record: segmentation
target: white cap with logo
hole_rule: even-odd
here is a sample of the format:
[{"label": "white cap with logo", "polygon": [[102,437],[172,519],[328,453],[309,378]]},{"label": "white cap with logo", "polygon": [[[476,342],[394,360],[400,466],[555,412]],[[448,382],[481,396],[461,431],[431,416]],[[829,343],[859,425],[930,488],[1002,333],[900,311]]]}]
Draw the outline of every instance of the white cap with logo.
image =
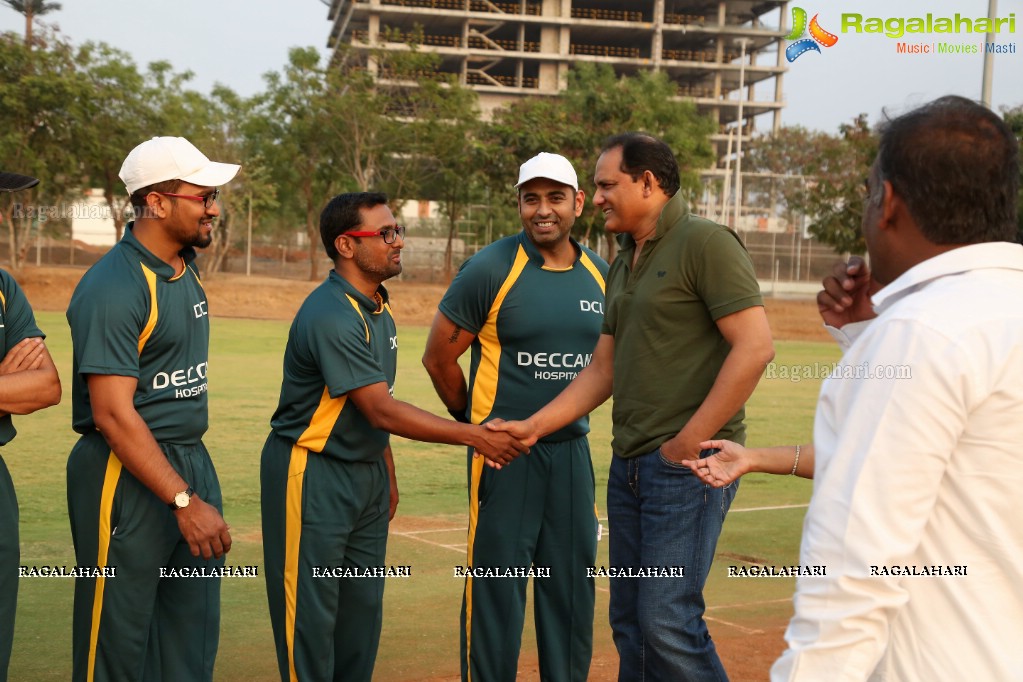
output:
[{"label": "white cap with logo", "polygon": [[140,144],[129,153],[122,165],[119,176],[125,184],[129,194],[154,184],[170,180],[180,180],[203,187],[215,187],[228,183],[237,173],[241,165],[216,162],[211,161],[189,141],[181,137],[155,137]]},{"label": "white cap with logo", "polygon": [[561,155],[542,152],[520,165],[519,178],[515,187],[519,188],[528,181],[538,178],[546,178],[570,186],[578,192],[578,181],[576,172],[570,161]]}]

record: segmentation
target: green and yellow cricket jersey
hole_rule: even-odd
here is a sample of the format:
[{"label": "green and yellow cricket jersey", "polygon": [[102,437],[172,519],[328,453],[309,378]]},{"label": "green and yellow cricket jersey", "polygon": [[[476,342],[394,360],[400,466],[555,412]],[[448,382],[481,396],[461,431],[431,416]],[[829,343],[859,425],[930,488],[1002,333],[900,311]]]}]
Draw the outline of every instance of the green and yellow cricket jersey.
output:
[{"label": "green and yellow cricket jersey", "polygon": [[[12,648],[18,587],[18,577],[17,568],[20,563],[19,528],[19,517],[17,500],[12,480],[4,460],[0,456],[0,681],[6,681]],[[0,269],[0,360],[23,339],[44,336],[36,324],[32,310],[20,287],[11,275]],[[0,418],[0,445],[5,445],[15,437],[16,433],[10,414],[2,414]]]},{"label": "green and yellow cricket jersey", "polygon": [[[4,270],[0,270],[0,351],[0,359],[6,356],[14,346],[26,338],[45,337],[42,331],[37,327],[33,312],[22,290],[13,277]],[[10,415],[4,413],[0,418],[0,446],[10,442],[17,434]]]},{"label": "green and yellow cricket jersey", "polygon": [[[558,395],[589,363],[599,335],[603,316],[604,284],[608,266],[596,253],[571,241],[579,256],[571,268],[555,271],[544,266],[543,256],[523,232],[491,244],[464,263],[438,307],[455,324],[475,334],[471,352],[468,410],[474,424],[497,418],[508,420],[524,419]],[[589,432],[587,415],[543,439],[554,442],[580,437]]]},{"label": "green and yellow cricket jersey", "polygon": [[387,290],[380,285],[377,301],[362,294],[332,269],[326,280],[306,298],[291,326],[283,363],[283,377],[279,404],[271,420],[271,426],[276,434],[308,450],[346,461],[378,461],[389,440],[388,432],[373,427],[355,405],[348,402],[347,393],[354,389],[384,381],[393,393],[397,361],[397,333],[388,303]]},{"label": "green and yellow cricket jersey", "polygon": [[197,443],[208,429],[207,369],[208,365],[209,325],[206,296],[194,265],[195,251],[190,247],[181,252],[183,270],[179,272],[146,249],[132,234],[133,223],[127,224],[122,240],[85,273],[75,290],[67,312],[74,347],[72,408],[74,431],[84,434],[95,428],[85,376],[91,374],[135,377],[138,381],[133,404],[158,442]]}]

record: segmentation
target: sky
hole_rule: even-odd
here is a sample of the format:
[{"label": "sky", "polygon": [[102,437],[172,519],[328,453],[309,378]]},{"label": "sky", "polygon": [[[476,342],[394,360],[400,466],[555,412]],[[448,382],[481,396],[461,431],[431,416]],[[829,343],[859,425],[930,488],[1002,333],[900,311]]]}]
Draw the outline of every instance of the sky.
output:
[{"label": "sky", "polygon": [[[314,46],[324,53],[329,32],[328,9],[320,0],[178,0],[174,4],[152,0],[63,0],[63,10],[46,15],[42,20],[56,25],[75,44],[101,39],[126,51],[142,66],[156,60],[168,60],[177,71],[194,71],[193,88],[205,93],[218,81],[247,96],[264,89],[263,73],[282,69],[291,46]],[[875,123],[885,110],[895,114],[944,94],[959,94],[976,100],[981,97],[982,55],[897,54],[895,40],[883,36],[840,32],[843,12],[884,19],[925,15],[985,17],[989,0],[933,0],[929,2],[873,0],[794,0],[789,6],[803,6],[811,17],[818,11],[820,25],[840,38],[833,47],[805,54],[792,63],[783,79],[783,123],[836,133],[839,125],[864,112]],[[1023,0],[997,0],[999,18],[1016,14],[1016,33],[999,35],[998,42],[1014,46],[1015,53],[994,56],[993,108],[1023,105]],[[938,41],[981,43],[980,35],[907,35],[903,41],[932,43]],[[0,31],[24,31],[24,18],[5,6],[0,6]],[[757,127],[762,130],[770,128],[770,116],[759,117]],[[766,98],[774,93],[771,82],[758,95]],[[759,63],[774,63],[773,54]],[[777,23],[777,12],[767,19]]]}]

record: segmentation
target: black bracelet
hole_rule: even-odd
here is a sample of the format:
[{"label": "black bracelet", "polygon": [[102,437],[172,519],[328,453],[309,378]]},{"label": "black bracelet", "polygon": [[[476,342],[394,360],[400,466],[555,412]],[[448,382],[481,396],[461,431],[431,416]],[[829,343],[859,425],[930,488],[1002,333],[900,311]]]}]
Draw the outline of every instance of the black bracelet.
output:
[{"label": "black bracelet", "polygon": [[466,416],[464,409],[460,410],[450,409],[449,407],[448,411],[453,419],[459,422],[468,424],[472,423],[470,419]]}]

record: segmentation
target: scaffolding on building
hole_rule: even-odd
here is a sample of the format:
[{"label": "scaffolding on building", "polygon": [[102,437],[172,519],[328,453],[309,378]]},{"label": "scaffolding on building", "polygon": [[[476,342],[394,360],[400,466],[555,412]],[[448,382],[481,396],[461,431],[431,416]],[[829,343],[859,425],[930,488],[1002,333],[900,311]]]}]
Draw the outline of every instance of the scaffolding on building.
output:
[{"label": "scaffolding on building", "polygon": [[[370,50],[406,50],[408,36],[415,34],[423,47],[440,56],[439,70],[456,76],[459,83],[478,92],[482,115],[525,96],[553,96],[566,88],[570,66],[584,62],[610,64],[620,76],[651,69],[664,72],[679,85],[680,97],[693,101],[700,112],[710,115],[718,126],[712,138],[721,161],[703,174],[708,180],[722,180],[728,175],[728,158],[739,160],[742,144],[750,142],[759,117],[771,115],[771,132],[779,130],[784,103],[782,85],[786,69],[782,46],[787,2],[770,0],[520,0],[500,2],[489,0],[330,0],[328,48],[351,45],[373,71],[374,61],[367,58]],[[379,81],[387,81],[387,73],[374,72]]]}]

